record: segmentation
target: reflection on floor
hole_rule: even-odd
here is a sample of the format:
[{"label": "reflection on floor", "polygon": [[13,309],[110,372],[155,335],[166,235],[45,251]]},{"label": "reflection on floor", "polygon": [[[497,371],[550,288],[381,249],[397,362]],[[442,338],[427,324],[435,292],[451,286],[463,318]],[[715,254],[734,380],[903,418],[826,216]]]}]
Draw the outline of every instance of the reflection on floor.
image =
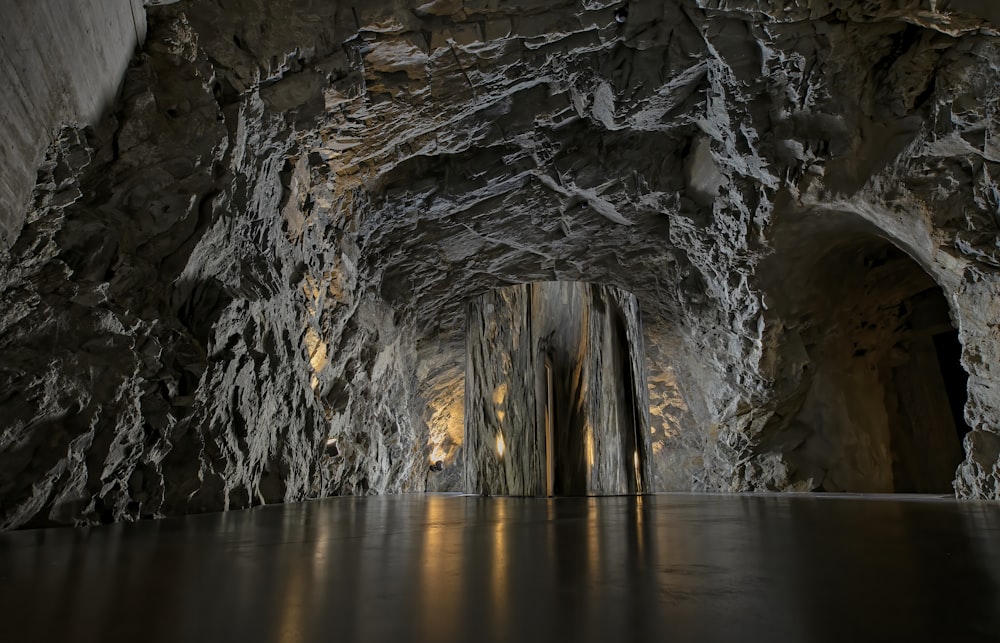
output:
[{"label": "reflection on floor", "polygon": [[785,496],[728,496],[674,494],[637,497],[536,499],[421,495],[333,499],[229,513],[96,528],[0,533],[0,612],[3,641],[276,641],[698,641],[1000,641],[1000,504],[908,497]]}]

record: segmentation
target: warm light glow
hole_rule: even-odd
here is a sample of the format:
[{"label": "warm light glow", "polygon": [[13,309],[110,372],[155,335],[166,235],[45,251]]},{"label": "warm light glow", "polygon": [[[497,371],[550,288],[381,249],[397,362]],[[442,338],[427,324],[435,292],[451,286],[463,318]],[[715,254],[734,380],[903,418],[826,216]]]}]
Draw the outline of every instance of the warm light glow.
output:
[{"label": "warm light glow", "polygon": [[452,464],[464,439],[464,380],[461,376],[443,380],[436,384],[430,394],[427,408],[424,416],[429,432],[427,445],[429,449],[429,464],[440,462],[445,466]]},{"label": "warm light glow", "polygon": [[337,438],[333,437],[329,437],[326,442],[326,446],[330,447],[331,446],[336,446],[337,444]]},{"label": "warm light glow", "polygon": [[310,274],[305,274],[302,285],[302,289],[307,301],[307,309],[310,315],[316,315],[319,307],[322,294],[322,290],[318,282]]},{"label": "warm light glow", "polygon": [[510,522],[506,515],[506,502],[493,503],[496,510],[494,525],[492,561],[492,592],[493,608],[498,618],[492,624],[491,634],[497,636],[497,640],[513,640],[506,631],[509,606],[507,601],[510,591],[507,572],[510,566],[506,533]]},{"label": "warm light glow", "polygon": [[508,385],[506,382],[502,382],[494,389],[493,396],[493,401],[496,407],[497,407],[495,411],[498,422],[502,424],[506,417],[505,409],[501,408],[504,404],[508,391]]},{"label": "warm light glow", "polygon": [[503,436],[500,432],[497,435],[496,447],[499,458],[503,458],[505,451],[505,444]]},{"label": "warm light glow", "polygon": [[635,519],[638,550],[640,553],[640,558],[645,549],[645,545],[643,523],[643,497],[640,495],[636,496],[635,509]]},{"label": "warm light glow", "polygon": [[601,556],[600,527],[598,503],[592,498],[587,500],[586,511],[586,524],[587,558],[586,562],[588,569],[588,573],[593,577],[599,579],[602,573]]},{"label": "warm light glow", "polygon": [[302,643],[306,638],[304,630],[307,594],[306,596],[308,579],[304,577],[305,571],[309,566],[305,565],[293,566],[289,574],[290,578],[283,594],[277,637],[268,637],[281,643]]},{"label": "warm light glow", "polygon": [[460,637],[456,630],[462,619],[462,603],[467,597],[462,589],[463,571],[462,567],[465,530],[445,526],[453,515],[448,510],[448,506],[442,498],[431,498],[426,504],[426,524],[433,526],[425,531],[421,549],[419,577],[420,581],[419,590],[416,594],[421,605],[420,614],[424,622],[423,631],[434,632],[440,641],[456,640]]},{"label": "warm light glow", "polygon": [[432,449],[430,455],[430,463],[434,464],[438,462],[444,462],[448,455],[448,452],[444,449],[443,445],[437,444],[432,445]]},{"label": "warm light glow", "polygon": [[496,387],[493,394],[493,398],[494,404],[498,406],[502,405],[505,401],[507,394],[508,390],[508,386],[506,382],[503,382]]},{"label": "warm light glow", "polygon": [[654,370],[647,373],[647,387],[649,392],[651,424],[651,433],[655,435],[658,423],[665,439],[675,438],[678,433],[678,421],[689,409],[682,395],[675,372],[669,366],[658,372]]},{"label": "warm light glow", "polygon": [[306,326],[305,332],[304,343],[313,373],[311,380],[311,385],[314,390],[318,387],[319,381],[316,375],[326,367],[328,363],[328,344],[322,340],[318,332],[310,326]]},{"label": "warm light glow", "polygon": [[595,459],[595,453],[593,432],[588,422],[585,427],[586,437],[586,455],[589,469],[588,470],[588,476],[590,475],[590,471],[593,467]]}]

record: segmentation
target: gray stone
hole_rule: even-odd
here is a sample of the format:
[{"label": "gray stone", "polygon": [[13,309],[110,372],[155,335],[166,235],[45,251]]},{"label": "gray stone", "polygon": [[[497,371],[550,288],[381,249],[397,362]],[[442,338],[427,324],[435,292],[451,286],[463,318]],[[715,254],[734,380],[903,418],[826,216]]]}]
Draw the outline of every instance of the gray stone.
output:
[{"label": "gray stone", "polygon": [[469,302],[465,380],[465,491],[490,495],[610,495],[633,494],[651,490],[648,402],[639,308],[634,297],[615,288],[576,282],[543,282],[496,289]]},{"label": "gray stone", "polygon": [[[148,38],[122,77],[123,49],[92,63],[75,35],[63,44],[86,71],[101,69],[101,83],[51,67],[80,89],[21,94],[38,122],[10,125],[33,142],[1,163],[6,176],[36,172],[29,207],[13,181],[0,272],[0,521],[4,527],[127,520],[339,494],[453,489],[466,452],[454,427],[464,411],[464,314],[468,301],[499,287],[538,281],[585,281],[633,292],[642,311],[649,402],[652,488],[716,490],[895,489],[921,469],[939,483],[947,468],[959,497],[999,498],[996,437],[1000,429],[1000,152],[995,106],[1000,98],[997,14],[989,2],[747,2],[731,0],[632,3],[626,24],[615,22],[616,2],[434,2],[416,11],[393,2],[187,1],[147,8]],[[945,411],[927,336],[918,336],[918,287],[939,293],[961,344],[961,365],[968,377],[964,418]],[[117,101],[100,119],[49,107],[62,95],[95,105],[116,82],[122,78]],[[961,454],[928,433],[949,423],[971,426]],[[27,60],[5,37],[6,60]]]}]

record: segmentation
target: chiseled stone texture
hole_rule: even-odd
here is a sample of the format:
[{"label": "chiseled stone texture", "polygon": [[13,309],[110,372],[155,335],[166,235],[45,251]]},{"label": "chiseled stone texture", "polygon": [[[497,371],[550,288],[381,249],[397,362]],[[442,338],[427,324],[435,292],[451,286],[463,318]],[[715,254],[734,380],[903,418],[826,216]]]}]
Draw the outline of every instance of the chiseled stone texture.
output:
[{"label": "chiseled stone texture", "polygon": [[858,227],[906,252],[941,286],[959,331],[969,383],[967,457],[955,476],[955,490],[962,497],[1000,498],[1000,286],[997,9],[987,1],[695,0],[631,3],[623,26],[613,19],[618,3],[595,0],[434,1],[414,8],[379,0],[361,3],[242,0],[187,0],[148,10],[149,43],[127,72],[119,104],[97,128],[65,128],[47,153],[24,226],[0,264],[0,520],[4,527],[127,519],[342,493],[390,492],[442,487],[427,470],[433,453],[453,467],[462,452],[452,428],[458,408],[465,300],[502,284],[552,280],[602,282],[636,294],[644,318],[655,476],[661,488],[732,490],[814,488],[813,475],[796,464],[781,439],[814,377],[798,337],[811,320],[771,302],[789,300],[787,275],[800,268],[780,239],[803,224],[851,239]]}]

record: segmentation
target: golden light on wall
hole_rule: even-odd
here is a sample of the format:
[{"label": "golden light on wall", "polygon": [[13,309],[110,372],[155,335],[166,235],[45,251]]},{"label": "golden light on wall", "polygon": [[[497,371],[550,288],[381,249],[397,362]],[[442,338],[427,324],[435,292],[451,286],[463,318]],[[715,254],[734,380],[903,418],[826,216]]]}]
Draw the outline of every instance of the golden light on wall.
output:
[{"label": "golden light on wall", "polygon": [[328,347],[327,343],[322,340],[318,332],[311,326],[307,326],[305,332],[304,341],[306,350],[309,360],[313,375],[311,379],[311,386],[315,392],[319,384],[318,374],[329,364]]},{"label": "golden light on wall", "polygon": [[322,289],[319,283],[309,274],[305,274],[302,284],[302,289],[307,301],[307,311],[311,316],[315,316],[318,312],[319,306],[321,305]]},{"label": "golden light on wall", "polygon": [[493,401],[496,408],[495,411],[498,422],[501,424],[506,420],[506,412],[504,405],[507,396],[508,388],[508,384],[504,382],[495,388],[493,395]]},{"label": "golden light on wall", "polygon": [[595,453],[593,431],[588,421],[585,426],[585,441],[586,455],[588,466],[588,476],[595,463]]},{"label": "golden light on wall", "polygon": [[438,443],[431,443],[431,449],[429,459],[432,464],[440,462],[445,464],[448,459],[449,451],[444,444]]},{"label": "golden light on wall", "polygon": [[496,406],[502,406],[505,402],[508,390],[508,386],[506,382],[502,382],[494,389],[493,396],[493,401]]},{"label": "golden light on wall", "polygon": [[671,367],[667,366],[661,370],[652,369],[647,374],[647,386],[649,394],[651,423],[651,432],[655,437],[653,443],[654,451],[661,440],[677,437],[678,429],[678,418],[690,411],[681,393],[676,375]]},{"label": "golden light on wall", "polygon": [[464,380],[460,377],[455,377],[434,386],[433,396],[427,403],[425,417],[429,432],[428,441],[430,464],[441,463],[446,466],[453,463],[464,438]]},{"label": "golden light on wall", "polygon": [[506,448],[504,440],[502,433],[498,433],[496,441],[496,447],[498,455],[501,459],[503,458]]}]

